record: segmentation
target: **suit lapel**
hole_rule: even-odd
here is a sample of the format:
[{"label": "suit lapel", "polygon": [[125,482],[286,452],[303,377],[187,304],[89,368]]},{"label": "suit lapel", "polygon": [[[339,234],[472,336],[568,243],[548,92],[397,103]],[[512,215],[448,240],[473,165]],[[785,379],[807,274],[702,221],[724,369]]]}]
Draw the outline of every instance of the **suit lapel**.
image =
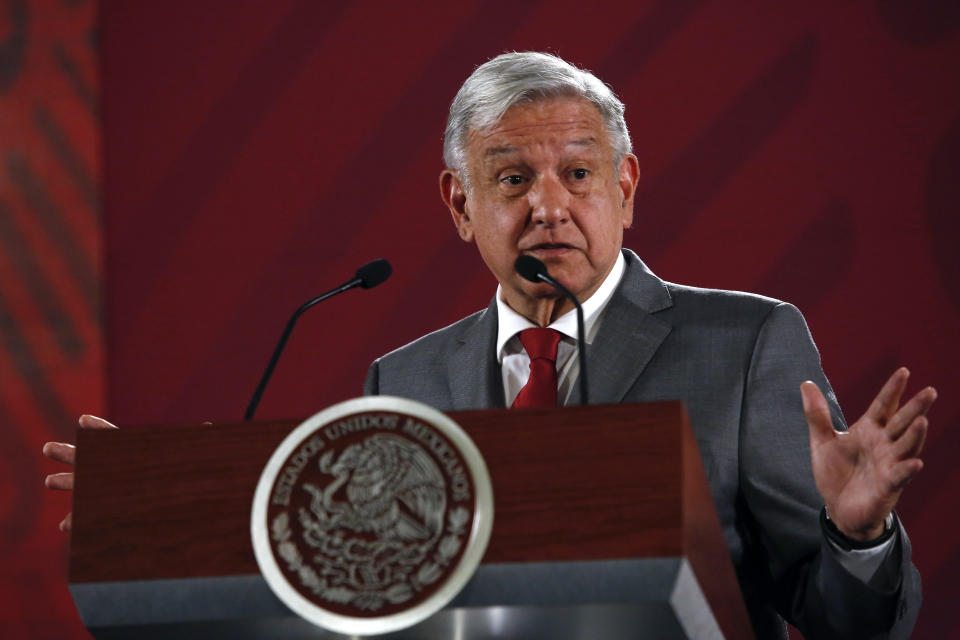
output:
[{"label": "suit lapel", "polygon": [[[663,282],[653,274],[633,252],[624,249],[627,267],[621,282],[605,310],[601,326],[591,345],[587,347],[590,401],[595,404],[617,403],[622,401],[629,390],[635,383],[671,329],[671,324],[652,314],[672,305],[672,299]],[[571,397],[572,404],[580,401],[579,387],[577,384]]]},{"label": "suit lapel", "polygon": [[464,331],[458,339],[459,346],[448,360],[448,377],[453,410],[463,410],[489,408],[501,408],[505,406],[500,369],[495,357],[497,325],[496,301],[493,301],[489,307],[478,317],[476,322]]},{"label": "suit lapel", "polygon": [[[593,404],[620,403],[639,377],[671,329],[671,324],[652,314],[672,306],[672,300],[663,282],[653,274],[633,252],[624,249],[627,266],[623,279],[606,308],[600,329],[587,349],[590,400]],[[496,301],[492,303],[458,339],[458,347],[447,361],[452,410],[464,410],[486,408],[501,408],[505,406],[500,369],[495,359],[497,323]],[[575,384],[570,403],[578,403],[580,399],[579,386]]]}]

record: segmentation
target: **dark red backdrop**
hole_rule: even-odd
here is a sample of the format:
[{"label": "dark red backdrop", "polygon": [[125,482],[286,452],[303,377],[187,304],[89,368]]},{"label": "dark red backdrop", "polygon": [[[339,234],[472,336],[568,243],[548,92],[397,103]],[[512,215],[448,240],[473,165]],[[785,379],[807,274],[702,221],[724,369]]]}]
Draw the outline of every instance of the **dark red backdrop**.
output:
[{"label": "dark red backdrop", "polygon": [[288,314],[303,300],[344,280],[361,263],[380,255],[393,261],[395,276],[379,289],[345,295],[304,316],[260,408],[261,417],[302,416],[359,393],[366,366],[374,357],[486,305],[496,285],[471,247],[459,243],[436,190],[445,111],[458,86],[475,65],[505,50],[548,49],[594,71],[622,96],[643,172],[634,225],[626,240],[661,277],[690,284],[755,291],[794,302],[804,311],[848,417],[856,418],[887,375],[899,364],[911,366],[916,383],[940,388],[924,469],[901,503],[927,593],[916,637],[947,637],[960,631],[951,610],[960,563],[957,457],[960,413],[953,372],[960,354],[960,260],[956,251],[960,186],[960,15],[954,2],[767,3],[677,0],[614,2],[586,11],[582,2],[462,3],[248,2],[105,2],[101,8],[107,416],[121,424],[238,420]]}]

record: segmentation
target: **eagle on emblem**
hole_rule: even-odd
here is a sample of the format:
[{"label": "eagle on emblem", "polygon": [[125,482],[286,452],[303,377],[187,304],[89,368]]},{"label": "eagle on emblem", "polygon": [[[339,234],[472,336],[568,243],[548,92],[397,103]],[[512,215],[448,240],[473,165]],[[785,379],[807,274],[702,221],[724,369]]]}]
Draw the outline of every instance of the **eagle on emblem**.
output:
[{"label": "eagle on emblem", "polygon": [[390,433],[378,433],[349,446],[338,456],[331,449],[319,459],[319,470],[334,478],[324,486],[305,483],[302,488],[311,494],[309,510],[301,509],[300,518],[305,542],[319,551],[314,560],[333,584],[345,584],[365,590],[379,588],[392,583],[422,563],[443,533],[447,496],[445,479],[438,466],[421,445]]}]

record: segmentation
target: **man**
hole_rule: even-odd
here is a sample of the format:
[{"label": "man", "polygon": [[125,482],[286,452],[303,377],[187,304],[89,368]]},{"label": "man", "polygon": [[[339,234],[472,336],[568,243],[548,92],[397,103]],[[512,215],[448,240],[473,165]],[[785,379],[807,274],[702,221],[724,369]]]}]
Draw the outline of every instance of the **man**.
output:
[{"label": "man", "polygon": [[910,561],[910,543],[892,510],[904,486],[923,466],[919,458],[928,425],[925,415],[937,395],[928,387],[900,406],[909,373],[903,368],[895,372],[862,418],[847,429],[801,314],[791,305],[749,294],[695,289],[661,281],[631,252],[621,250],[623,230],[631,226],[639,171],[623,116],[623,105],[600,80],[556,57],[538,53],[510,53],[481,65],[464,83],[452,105],[445,136],[441,194],[462,240],[474,243],[500,286],[487,309],[378,359],[370,368],[365,391],[413,398],[445,410],[511,406],[535,396],[542,402],[562,404],[579,400],[575,320],[570,303],[547,284],[527,281],[513,270],[518,255],[534,255],[584,303],[591,402],[639,402],[680,398],[687,406],[724,531],[757,635],[761,638],[785,637],[784,616],[810,638],[909,637],[920,603],[919,576]]},{"label": "man", "polygon": [[[479,67],[464,84],[451,107],[444,145],[446,168],[440,175],[441,194],[462,240],[474,243],[501,286],[489,308],[378,359],[371,367],[365,391],[409,397],[445,410],[579,401],[576,326],[570,304],[547,285],[528,282],[513,271],[518,255],[534,255],[584,303],[591,402],[600,403],[681,399],[686,403],[731,555],[758,638],[785,637],[782,615],[812,638],[873,636],[908,637],[921,600],[918,574],[910,562],[910,543],[892,511],[904,485],[922,466],[919,456],[928,424],[925,415],[937,394],[928,387],[900,406],[908,374],[904,368],[893,374],[865,415],[847,430],[834,396],[820,368],[819,358],[800,313],[790,305],[748,294],[694,289],[660,281],[631,251],[621,251],[623,230],[631,225],[639,171],[623,116],[623,105],[600,80],[556,57],[537,53],[504,54]],[[525,330],[545,327],[548,340],[547,366]],[[44,454],[72,465],[74,452],[70,445],[47,443]],[[73,474],[61,473],[46,478],[50,488],[72,489]],[[100,418],[81,416],[82,428],[114,428]]]}]

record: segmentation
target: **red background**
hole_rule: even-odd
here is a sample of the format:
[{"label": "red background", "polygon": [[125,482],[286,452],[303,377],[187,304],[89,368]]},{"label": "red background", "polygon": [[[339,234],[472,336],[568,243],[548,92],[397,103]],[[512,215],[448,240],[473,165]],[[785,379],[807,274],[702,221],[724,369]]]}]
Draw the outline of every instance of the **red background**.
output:
[{"label": "red background", "polygon": [[[0,264],[2,454],[0,624],[18,636],[59,637],[79,628],[64,586],[65,541],[54,529],[66,497],[41,495],[40,478],[56,466],[39,460],[39,444],[53,436],[70,439],[73,413],[102,410],[118,424],[238,421],[287,317],[302,301],[347,279],[360,263],[382,256],[393,262],[395,276],[376,290],[348,293],[304,315],[260,407],[259,417],[301,417],[358,393],[372,358],[488,304],[495,284],[473,248],[460,242],[437,194],[442,132],[449,100],[474,66],[505,50],[549,50],[594,71],[621,95],[642,171],[635,222],[625,241],[663,278],[688,284],[755,291],[793,302],[805,313],[848,418],[855,419],[889,373],[902,363],[914,371],[913,389],[929,383],[940,389],[922,472],[899,505],[926,588],[916,637],[946,637],[960,633],[951,611],[960,563],[957,456],[960,403],[953,390],[960,347],[960,258],[957,253],[960,182],[960,13],[955,2],[780,3],[703,1],[611,2],[590,11],[580,2],[349,3],[308,0],[102,3],[97,16],[90,2],[0,1],[0,75],[15,68],[12,81],[0,85],[3,168],[0,202],[20,233],[0,232],[5,248]],[[51,231],[10,151],[33,160],[65,222]],[[83,184],[97,184],[97,125],[102,126],[102,227],[96,222],[97,194],[86,198]],[[78,88],[77,77],[96,95],[97,75],[90,35],[95,25],[100,37],[101,105]],[[57,146],[38,104],[54,115],[74,155]],[[105,260],[103,306],[96,301],[101,227]],[[105,325],[105,370],[100,366],[99,312]],[[7,46],[26,33],[18,64]],[[74,60],[72,76],[56,45]],[[21,29],[17,7],[29,17]]]}]

